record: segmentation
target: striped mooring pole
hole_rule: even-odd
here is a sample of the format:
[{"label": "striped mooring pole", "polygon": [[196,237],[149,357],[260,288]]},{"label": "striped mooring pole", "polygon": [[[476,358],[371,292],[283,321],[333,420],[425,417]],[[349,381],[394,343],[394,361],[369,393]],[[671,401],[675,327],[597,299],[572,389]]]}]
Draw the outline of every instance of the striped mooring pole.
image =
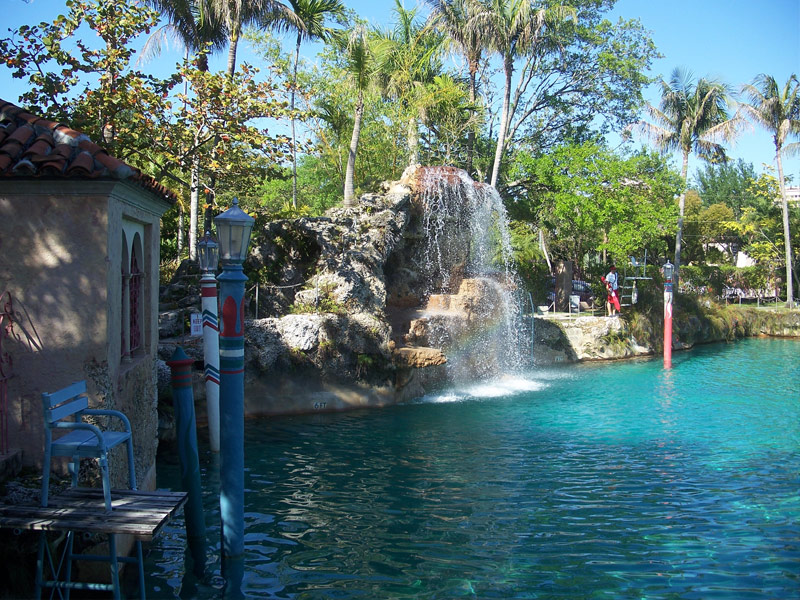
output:
[{"label": "striped mooring pole", "polygon": [[220,383],[219,364],[219,335],[217,281],[213,274],[205,270],[200,281],[202,298],[202,315],[204,346],[204,369],[208,427],[211,452],[220,452],[220,430],[219,387]]},{"label": "striped mooring pole", "polygon": [[668,262],[664,266],[664,325],[663,352],[664,368],[672,368],[672,328],[673,306],[673,276],[674,266]]},{"label": "striped mooring pole", "polygon": [[175,415],[178,450],[181,469],[181,481],[183,489],[188,495],[184,511],[188,546],[194,563],[194,573],[200,578],[205,570],[206,552],[206,535],[202,497],[194,404],[192,385],[192,366],[194,361],[187,356],[179,345],[167,363],[171,370],[171,382],[173,393],[173,404]]}]

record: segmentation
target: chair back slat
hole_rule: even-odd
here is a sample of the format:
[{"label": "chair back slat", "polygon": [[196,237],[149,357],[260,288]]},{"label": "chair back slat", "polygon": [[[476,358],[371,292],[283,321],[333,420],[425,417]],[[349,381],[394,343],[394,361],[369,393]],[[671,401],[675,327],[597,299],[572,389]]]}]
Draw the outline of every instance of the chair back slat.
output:
[{"label": "chair back slat", "polygon": [[43,393],[42,396],[43,404],[46,411],[54,406],[55,406],[82,394],[86,394],[86,384],[85,379],[81,381],[75,382],[68,386],[52,393]]},{"label": "chair back slat", "polygon": [[45,420],[48,425],[56,422],[73,415],[78,412],[88,408],[88,396],[82,395],[69,402],[65,402],[60,405],[45,411]]}]

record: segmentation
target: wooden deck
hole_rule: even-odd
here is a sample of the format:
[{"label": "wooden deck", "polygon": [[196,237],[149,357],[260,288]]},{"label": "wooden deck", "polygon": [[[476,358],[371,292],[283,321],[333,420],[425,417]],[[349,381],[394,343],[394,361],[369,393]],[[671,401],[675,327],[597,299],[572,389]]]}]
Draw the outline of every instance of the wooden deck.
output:
[{"label": "wooden deck", "polygon": [[141,541],[151,541],[185,503],[188,495],[184,492],[157,491],[151,492],[124,490],[112,490],[111,494],[113,511],[106,512],[101,488],[69,488],[62,493],[49,499],[49,507],[0,505],[0,528],[45,531],[76,531],[98,533],[128,534]]}]

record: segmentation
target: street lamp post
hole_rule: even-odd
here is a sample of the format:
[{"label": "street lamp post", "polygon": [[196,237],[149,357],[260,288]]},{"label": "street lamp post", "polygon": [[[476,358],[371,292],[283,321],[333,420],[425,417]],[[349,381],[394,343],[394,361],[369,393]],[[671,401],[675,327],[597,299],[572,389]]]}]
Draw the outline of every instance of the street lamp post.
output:
[{"label": "street lamp post", "polygon": [[220,452],[219,386],[220,382],[219,365],[219,333],[218,310],[217,281],[215,275],[218,264],[218,245],[210,233],[206,232],[205,236],[198,242],[198,259],[202,274],[201,280],[202,312],[204,347],[204,370],[209,440],[212,452]]},{"label": "street lamp post", "polygon": [[673,277],[674,267],[668,260],[663,267],[664,275],[664,340],[663,344],[664,368],[671,368],[672,364],[672,326],[673,304]]},{"label": "street lamp post", "polygon": [[221,313],[220,348],[220,491],[222,572],[226,582],[226,592],[230,597],[239,595],[244,569],[244,299],[246,278],[242,265],[246,255],[254,219],[239,208],[236,198],[233,206],[215,218],[218,237],[222,272],[219,276]]}]

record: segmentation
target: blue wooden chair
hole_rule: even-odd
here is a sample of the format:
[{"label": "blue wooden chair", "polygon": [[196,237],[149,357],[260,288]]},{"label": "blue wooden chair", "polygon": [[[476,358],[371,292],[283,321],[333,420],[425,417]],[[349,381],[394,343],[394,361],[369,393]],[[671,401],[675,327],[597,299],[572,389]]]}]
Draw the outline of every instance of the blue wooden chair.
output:
[{"label": "blue wooden chair", "polygon": [[[111,449],[123,443],[127,443],[127,451],[130,489],[136,490],[135,466],[130,422],[124,414],[116,410],[89,409],[85,381],[80,381],[55,392],[42,394],[44,418],[45,448],[41,504],[45,508],[48,504],[49,481],[52,457],[71,457],[70,471],[72,475],[72,486],[77,487],[80,462],[82,458],[98,459],[100,469],[106,510],[112,510],[108,464],[108,454]],[[120,420],[125,430],[112,430],[104,431],[95,425],[84,421],[83,417],[88,415],[99,416],[109,416]],[[66,431],[65,435],[57,436],[60,431]]]},{"label": "blue wooden chair", "polygon": [[[135,466],[130,422],[124,414],[116,410],[89,409],[85,381],[80,381],[55,392],[42,394],[44,417],[45,449],[41,501],[41,507],[47,507],[52,457],[69,457],[71,461],[72,486],[77,487],[81,458],[97,459],[101,470],[104,504],[107,513],[112,511],[111,491],[108,463],[109,450],[125,442],[127,450],[130,490],[136,490]],[[136,557],[117,556],[116,535],[109,532],[109,556],[73,555],[74,530],[68,532],[62,560],[56,566],[50,558],[43,530],[40,539],[37,562],[37,595],[41,594],[42,587],[47,586],[67,593],[62,597],[69,598],[70,589],[110,589],[115,599],[120,599],[119,562],[138,564],[140,598],[145,599],[145,589],[142,545],[140,540],[135,541]],[[72,560],[104,561],[110,563],[111,585],[71,582]],[[123,430],[101,430],[98,426],[84,421],[82,417],[89,416],[106,416],[120,420]],[[45,557],[46,553],[54,580],[45,584]],[[60,580],[62,569],[64,580]]]}]

